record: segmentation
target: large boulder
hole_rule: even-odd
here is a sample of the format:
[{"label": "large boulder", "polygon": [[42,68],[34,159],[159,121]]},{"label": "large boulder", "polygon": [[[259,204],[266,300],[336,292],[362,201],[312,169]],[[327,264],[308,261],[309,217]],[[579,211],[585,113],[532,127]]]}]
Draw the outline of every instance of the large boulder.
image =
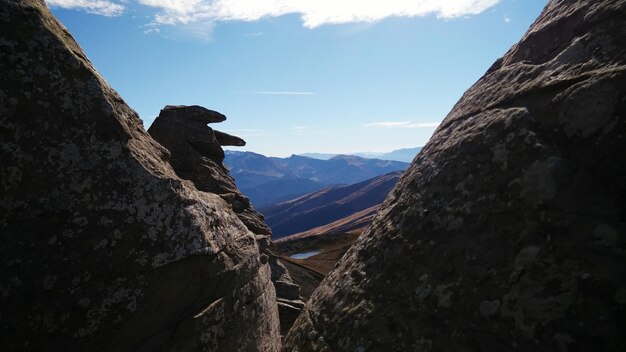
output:
[{"label": "large boulder", "polygon": [[170,154],[146,133],[138,117],[98,74],[68,32],[50,13],[42,0],[0,0],[0,243],[0,349],[7,351],[273,351],[280,349],[279,320],[269,266],[260,254],[256,239],[219,195],[198,191],[191,182],[179,179],[167,161]]},{"label": "large boulder", "polygon": [[464,94],[384,203],[374,222],[317,290],[287,336],[285,351],[626,351],[626,119],[626,0],[551,1],[521,40]]}]

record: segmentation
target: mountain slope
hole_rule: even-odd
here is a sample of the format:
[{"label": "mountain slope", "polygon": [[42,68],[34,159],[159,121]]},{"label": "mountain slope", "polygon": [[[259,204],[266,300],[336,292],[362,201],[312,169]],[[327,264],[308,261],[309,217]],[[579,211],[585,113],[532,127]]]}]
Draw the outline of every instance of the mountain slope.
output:
[{"label": "mountain slope", "polygon": [[278,241],[290,240],[297,238],[303,238],[315,236],[322,236],[330,234],[348,233],[349,232],[360,233],[371,223],[381,204],[377,204],[370,207],[324,225],[319,226],[308,230],[290,235],[279,239]]},{"label": "mountain slope", "polygon": [[259,211],[265,215],[266,222],[272,229],[274,238],[278,238],[328,224],[354,214],[381,203],[403,173],[398,171],[380,176],[355,184],[347,186],[333,186],[278,205],[260,209]]},{"label": "mountain slope", "polygon": [[326,186],[318,182],[303,178],[288,178],[286,179],[272,179],[262,184],[250,187],[241,188],[241,192],[245,194],[251,201],[254,205],[259,207],[268,206],[287,201],[318,190],[322,189]]}]

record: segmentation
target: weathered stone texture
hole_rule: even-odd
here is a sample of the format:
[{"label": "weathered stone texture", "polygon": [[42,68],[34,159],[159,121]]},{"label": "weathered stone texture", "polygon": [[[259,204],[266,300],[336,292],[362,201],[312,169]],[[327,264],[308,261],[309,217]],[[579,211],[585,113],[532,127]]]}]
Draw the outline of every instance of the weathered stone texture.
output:
[{"label": "weathered stone texture", "polygon": [[285,265],[274,255],[270,255],[269,259],[272,275],[272,281],[274,284],[276,291],[278,308],[281,324],[281,333],[285,336],[301,312],[304,306],[304,303],[300,294],[300,287],[294,283]]},{"label": "weathered stone texture", "polygon": [[201,351],[277,351],[280,343],[278,315],[269,266],[263,263],[255,238],[220,196],[198,191],[190,182],[179,179],[166,161],[170,154],[145,132],[138,117],[98,74],[65,28],[50,14],[42,0],[0,0],[0,349],[4,351]]},{"label": "weathered stone texture", "polygon": [[272,281],[275,287],[282,335],[285,335],[299,314],[304,304],[299,296],[299,287],[294,284],[285,267],[269,251],[270,229],[264,221],[263,216],[254,209],[249,200],[237,188],[227,169],[223,165],[224,153],[220,145],[246,145],[244,140],[210,128],[207,123],[223,122],[226,118],[224,115],[198,106],[166,106],[148,130],[152,137],[171,152],[170,162],[178,175],[193,182],[199,190],[218,194],[227,201],[246,227],[257,235],[259,247],[268,260],[272,274]]},{"label": "weathered stone texture", "polygon": [[626,351],[626,92],[626,2],[619,0],[604,1],[552,1],[521,40],[463,95],[383,205],[372,226],[366,231],[315,293],[287,336],[285,351]]}]

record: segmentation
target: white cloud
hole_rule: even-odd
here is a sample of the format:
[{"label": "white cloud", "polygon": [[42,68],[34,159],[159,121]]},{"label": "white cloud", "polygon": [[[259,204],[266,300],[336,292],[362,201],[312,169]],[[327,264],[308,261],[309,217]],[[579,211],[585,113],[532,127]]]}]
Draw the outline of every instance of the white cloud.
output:
[{"label": "white cloud", "polygon": [[264,34],[264,32],[255,32],[251,33],[248,33],[243,36],[250,37],[256,37],[263,36]]},{"label": "white cloud", "polygon": [[159,33],[160,31],[160,29],[158,28],[149,28],[145,30],[144,31],[145,34],[155,33]]},{"label": "white cloud", "polygon": [[314,92],[302,91],[257,91],[253,92],[250,92],[250,94],[257,95],[312,95],[316,94]]},{"label": "white cloud", "polygon": [[375,128],[389,128],[400,127],[404,127],[410,123],[409,121],[397,122],[391,121],[387,121],[389,122],[383,122],[369,123],[364,125],[364,127]]},{"label": "white cloud", "polygon": [[141,4],[161,10],[155,17],[155,23],[166,24],[188,23],[203,20],[214,22],[219,21],[255,21],[263,18],[280,16],[288,14],[300,14],[304,27],[313,28],[328,24],[336,24],[360,22],[374,22],[389,17],[413,17],[433,14],[441,18],[449,19],[477,14],[497,4],[501,0],[388,0],[384,1],[376,0],[137,0]]},{"label": "white cloud", "polygon": [[441,123],[442,122],[427,122],[423,123],[413,123],[409,124],[408,128],[434,128],[438,127]]},{"label": "white cloud", "polygon": [[421,122],[413,123],[409,121],[403,121],[399,122],[393,121],[386,121],[384,122],[369,123],[362,126],[369,128],[434,128],[439,126],[440,122]]},{"label": "white cloud", "polygon": [[120,4],[105,0],[45,0],[50,7],[58,7],[68,9],[81,10],[89,13],[112,17],[115,16],[119,16],[125,11],[125,6]]},{"label": "white cloud", "polygon": [[506,14],[503,19],[505,23],[510,23],[511,21],[510,16],[509,18]]}]

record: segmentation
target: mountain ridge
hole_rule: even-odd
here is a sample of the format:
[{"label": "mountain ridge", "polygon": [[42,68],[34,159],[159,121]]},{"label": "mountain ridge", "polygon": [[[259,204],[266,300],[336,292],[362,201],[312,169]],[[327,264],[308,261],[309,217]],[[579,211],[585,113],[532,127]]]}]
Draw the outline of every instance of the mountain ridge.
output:
[{"label": "mountain ridge", "polygon": [[255,207],[259,208],[282,202],[334,185],[348,185],[364,181],[390,172],[407,170],[408,163],[388,160],[370,159],[349,155],[337,155],[328,160],[323,160],[297,155],[293,155],[287,158],[269,157],[253,152],[226,151],[224,163],[234,178],[239,189],[248,196]]},{"label": "mountain ridge", "polygon": [[411,148],[403,148],[394,150],[390,152],[367,152],[345,153],[340,153],[336,154],[332,153],[321,153],[311,152],[296,154],[296,155],[308,157],[321,160],[328,160],[339,155],[353,155],[368,159],[376,159],[398,161],[410,163],[421,150],[424,147],[415,147]]}]

